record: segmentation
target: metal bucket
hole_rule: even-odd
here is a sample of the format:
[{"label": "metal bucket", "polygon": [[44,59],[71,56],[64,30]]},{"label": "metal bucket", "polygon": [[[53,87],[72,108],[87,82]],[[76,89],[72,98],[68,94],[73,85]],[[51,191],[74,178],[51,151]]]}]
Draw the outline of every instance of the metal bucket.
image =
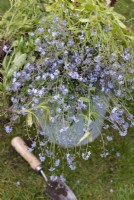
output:
[{"label": "metal bucket", "polygon": [[63,126],[63,122],[65,126],[68,126],[68,120],[63,119],[63,117],[59,118],[54,125],[51,123],[45,124],[43,117],[40,110],[38,110],[36,114],[37,114],[40,122],[41,127],[45,135],[51,143],[54,143],[64,148],[71,148],[77,146],[84,145],[90,142],[91,142],[101,134],[101,132],[104,121],[107,108],[108,102],[106,97],[101,98],[103,97],[98,96],[98,99],[93,102],[94,110],[96,111],[97,115],[97,119],[96,119],[89,124],[89,126],[90,136],[87,137],[80,142],[79,142],[82,137],[83,137],[84,133],[85,133],[83,129],[85,125],[85,121],[83,116],[80,115],[78,118],[78,122],[71,125],[69,127],[66,131],[60,132]]}]

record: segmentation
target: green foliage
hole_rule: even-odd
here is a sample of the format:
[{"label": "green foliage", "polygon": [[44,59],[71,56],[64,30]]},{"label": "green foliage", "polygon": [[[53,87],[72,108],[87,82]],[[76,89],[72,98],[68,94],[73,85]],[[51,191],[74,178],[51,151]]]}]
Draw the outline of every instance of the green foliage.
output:
[{"label": "green foliage", "polygon": [[3,87],[2,84],[1,82],[1,87],[5,89],[9,86],[10,80],[14,72],[20,69],[25,63],[27,55],[17,51],[13,51],[15,52],[11,55],[13,56],[10,56],[6,55],[3,62],[3,69],[1,70],[0,71],[3,76]]},{"label": "green foliage", "polygon": [[[95,0],[95,1],[80,0],[72,1],[73,2],[67,1],[59,0],[55,2],[51,5],[44,4],[47,12],[51,12],[57,14],[59,17],[59,15],[68,20],[69,24],[69,28],[75,32],[76,34],[83,30],[86,32],[86,38],[85,43],[92,39],[94,44],[96,44],[96,42],[100,43],[104,51],[108,51],[108,54],[112,51],[120,52],[123,44],[123,46],[127,46],[129,45],[133,48],[134,44],[133,39],[133,32],[132,34],[130,30],[125,24],[125,17],[122,15],[116,12],[113,7],[107,7],[105,3],[100,1]],[[68,8],[71,13],[70,15],[64,11]],[[93,32],[97,32],[95,36],[91,38]],[[105,33],[103,30],[103,28],[107,30]],[[109,27],[112,31],[108,31]],[[62,8],[61,4],[65,6]],[[78,15],[77,19],[76,15]],[[82,29],[81,27],[82,24]]]},{"label": "green foliage", "polygon": [[115,5],[115,10],[120,13],[126,17],[126,21],[125,21],[128,27],[130,27],[133,31],[134,29],[134,11],[133,13],[134,1],[132,0],[120,0],[122,1],[117,1],[117,3]]},{"label": "green foliage", "polygon": [[[9,55],[5,56],[4,61],[3,59],[2,70],[0,67],[0,73],[2,74],[3,78],[2,83],[0,83],[0,90],[4,92],[5,92],[5,88],[9,86],[10,82],[10,79],[15,71],[19,70],[24,64],[28,55],[33,49],[33,40],[31,39],[27,39],[28,35],[26,34],[31,30],[33,30],[36,25],[38,25],[40,19],[43,14],[42,11],[44,12],[40,3],[40,1],[32,0],[23,0],[25,1],[16,0],[18,1],[10,0],[10,9],[6,11],[4,15],[3,14],[2,19],[0,22],[0,37],[1,39],[5,38],[6,41],[14,41],[11,45],[13,49],[12,55],[11,56]],[[28,61],[29,60],[30,60],[34,61],[34,57],[33,57],[29,55]],[[24,39],[24,34],[26,36],[24,41],[23,37]],[[6,6],[3,7],[6,9]]]},{"label": "green foliage", "polygon": [[11,40],[15,37],[16,39],[17,35],[23,35],[25,34],[32,29],[33,29],[36,24],[38,24],[38,20],[39,20],[42,14],[42,7],[40,3],[39,5],[39,1],[35,0],[23,0],[25,1],[17,0],[10,0],[11,7],[10,8],[2,17],[2,19],[0,22],[0,38],[7,38]]},{"label": "green foliage", "polygon": [[10,64],[10,68],[7,73],[7,78],[11,78],[14,72],[19,70],[25,63],[27,55],[25,54],[20,53],[22,52],[18,52],[16,53],[11,65]]},{"label": "green foliage", "polygon": [[7,0],[2,1],[4,0],[0,0],[0,19],[4,13],[5,12],[10,8],[10,2],[11,1]]}]

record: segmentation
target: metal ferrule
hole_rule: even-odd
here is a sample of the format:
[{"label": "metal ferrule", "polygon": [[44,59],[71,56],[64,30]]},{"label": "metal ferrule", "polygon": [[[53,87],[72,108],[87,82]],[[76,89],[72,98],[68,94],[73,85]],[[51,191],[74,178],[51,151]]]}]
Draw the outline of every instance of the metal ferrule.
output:
[{"label": "metal ferrule", "polygon": [[46,182],[48,182],[48,179],[42,169],[42,166],[38,166],[36,169],[36,171],[40,173],[45,181]]},{"label": "metal ferrule", "polygon": [[39,172],[42,168],[42,166],[37,166],[36,171]]}]

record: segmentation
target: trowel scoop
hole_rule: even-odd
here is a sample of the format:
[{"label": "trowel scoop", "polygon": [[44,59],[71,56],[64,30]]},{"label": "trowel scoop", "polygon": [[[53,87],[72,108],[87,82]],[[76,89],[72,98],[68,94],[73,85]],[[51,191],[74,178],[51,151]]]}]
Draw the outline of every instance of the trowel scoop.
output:
[{"label": "trowel scoop", "polygon": [[41,162],[35,157],[33,153],[28,150],[28,147],[24,141],[19,137],[16,137],[12,139],[11,143],[12,145],[15,149],[30,165],[32,169],[40,173],[45,181],[47,186],[44,192],[45,192],[50,199],[55,200],[77,200],[76,196],[74,194],[70,188],[63,182],[62,182],[60,178],[58,178],[54,181],[53,182],[49,182],[47,177],[43,171],[41,164]]}]

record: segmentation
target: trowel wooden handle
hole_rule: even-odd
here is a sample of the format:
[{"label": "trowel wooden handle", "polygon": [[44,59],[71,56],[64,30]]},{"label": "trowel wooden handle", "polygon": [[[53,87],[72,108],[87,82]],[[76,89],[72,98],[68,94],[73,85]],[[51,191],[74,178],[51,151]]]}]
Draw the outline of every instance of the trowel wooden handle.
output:
[{"label": "trowel wooden handle", "polygon": [[28,147],[24,141],[19,137],[16,137],[12,139],[11,143],[12,145],[19,154],[29,163],[32,169],[37,170],[37,166],[38,168],[41,164],[41,162],[32,154],[34,153],[31,153],[28,149]]}]

